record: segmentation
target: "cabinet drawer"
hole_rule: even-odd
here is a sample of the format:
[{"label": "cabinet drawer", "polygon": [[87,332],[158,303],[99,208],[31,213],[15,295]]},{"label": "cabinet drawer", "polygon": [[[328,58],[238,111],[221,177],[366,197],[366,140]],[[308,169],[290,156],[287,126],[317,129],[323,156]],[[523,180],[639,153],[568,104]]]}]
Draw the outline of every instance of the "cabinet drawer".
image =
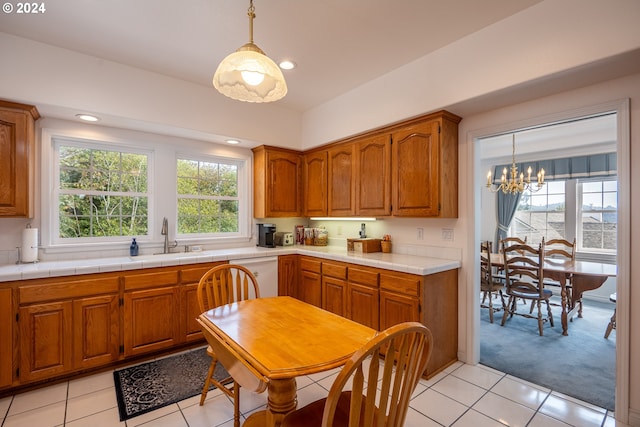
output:
[{"label": "cabinet drawer", "polygon": [[141,274],[124,276],[124,290],[127,291],[169,285],[176,285],[178,282],[178,270],[166,270],[156,272]]},{"label": "cabinet drawer", "polygon": [[104,278],[95,278],[83,280],[78,280],[74,278],[68,278],[63,281],[54,281],[46,280],[33,285],[21,286],[18,291],[19,295],[19,301],[21,305],[49,301],[57,301],[89,296],[116,293],[119,291],[119,278],[116,276]]},{"label": "cabinet drawer", "polygon": [[422,276],[398,273],[394,274],[388,273],[382,273],[380,276],[380,286],[381,288],[409,295],[418,296],[420,295],[420,288],[422,281]]},{"label": "cabinet drawer", "polygon": [[204,266],[185,269],[181,270],[181,283],[198,283],[203,275],[212,268],[222,264],[226,264],[226,262],[219,262],[217,263],[204,265]]},{"label": "cabinet drawer", "polygon": [[322,272],[323,276],[328,276],[340,279],[347,279],[347,266],[343,264],[340,264],[328,262],[322,262]]},{"label": "cabinet drawer", "polygon": [[300,266],[301,270],[314,272],[320,274],[321,272],[321,261],[313,258],[303,257],[300,260]]},{"label": "cabinet drawer", "polygon": [[348,272],[348,278],[349,282],[353,282],[364,285],[372,287],[378,287],[378,283],[379,273],[374,271],[368,270],[363,268],[359,268],[349,267]]}]

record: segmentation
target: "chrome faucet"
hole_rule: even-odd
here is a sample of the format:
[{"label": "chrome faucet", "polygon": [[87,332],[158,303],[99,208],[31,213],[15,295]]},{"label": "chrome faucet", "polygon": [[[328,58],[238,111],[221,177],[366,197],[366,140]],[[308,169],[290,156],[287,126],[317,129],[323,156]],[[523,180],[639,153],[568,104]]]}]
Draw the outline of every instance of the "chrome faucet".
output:
[{"label": "chrome faucet", "polygon": [[162,226],[161,233],[164,237],[164,242],[163,253],[166,253],[165,254],[169,252],[168,239],[168,221],[166,217],[164,217],[163,220]]}]

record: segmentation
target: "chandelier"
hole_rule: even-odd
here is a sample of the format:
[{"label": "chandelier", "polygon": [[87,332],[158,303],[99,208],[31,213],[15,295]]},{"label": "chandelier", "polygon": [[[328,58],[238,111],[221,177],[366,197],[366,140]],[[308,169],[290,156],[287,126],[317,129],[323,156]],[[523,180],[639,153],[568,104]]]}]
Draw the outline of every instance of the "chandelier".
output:
[{"label": "chandelier", "polygon": [[220,93],[235,100],[259,103],[277,101],[287,94],[287,86],[280,68],[253,42],[253,21],[255,17],[255,9],[253,5],[253,0],[250,0],[250,5],[248,10],[249,22],[249,42],[245,44],[229,55],[220,63],[213,77],[213,85]]},{"label": "chandelier", "polygon": [[501,190],[505,193],[510,193],[512,194],[521,193],[527,190],[533,192],[537,192],[543,187],[545,171],[541,168],[537,174],[537,184],[532,185],[531,180],[532,168],[528,167],[526,180],[523,171],[518,176],[518,171],[515,160],[515,134],[512,135],[512,162],[509,180],[507,182],[507,174],[508,172],[506,166],[503,170],[500,185],[494,188],[492,185],[491,176],[492,178],[491,170],[487,174],[487,180],[486,187],[492,192],[497,192]]}]

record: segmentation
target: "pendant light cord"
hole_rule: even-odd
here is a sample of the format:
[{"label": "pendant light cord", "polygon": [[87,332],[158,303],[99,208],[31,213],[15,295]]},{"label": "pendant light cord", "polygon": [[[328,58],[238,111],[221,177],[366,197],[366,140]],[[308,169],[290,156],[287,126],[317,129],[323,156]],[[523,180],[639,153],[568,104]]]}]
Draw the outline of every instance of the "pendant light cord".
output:
[{"label": "pendant light cord", "polygon": [[248,9],[247,15],[249,16],[249,41],[252,45],[254,43],[253,36],[253,20],[255,17],[255,8],[253,4],[253,0],[250,0],[250,5]]}]

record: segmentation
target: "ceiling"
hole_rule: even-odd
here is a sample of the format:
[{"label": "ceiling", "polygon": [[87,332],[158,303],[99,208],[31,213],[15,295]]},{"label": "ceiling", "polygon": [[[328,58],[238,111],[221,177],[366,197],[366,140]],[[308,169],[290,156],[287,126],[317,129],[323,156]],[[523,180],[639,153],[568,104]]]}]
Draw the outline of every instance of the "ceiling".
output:
[{"label": "ceiling", "polygon": [[[533,5],[542,0],[326,0],[313,2],[296,0],[254,0],[256,15],[254,23],[254,42],[277,62],[287,58],[297,63],[297,69],[284,72],[289,92],[278,104],[293,110],[306,111],[371,80]],[[247,15],[248,1],[230,0],[191,0],[187,1],[163,0],[60,0],[45,3],[45,13],[27,15],[0,13],[0,27],[3,32],[93,56],[174,77],[212,88],[211,80],[218,63],[227,55],[248,41],[249,23]]]}]

